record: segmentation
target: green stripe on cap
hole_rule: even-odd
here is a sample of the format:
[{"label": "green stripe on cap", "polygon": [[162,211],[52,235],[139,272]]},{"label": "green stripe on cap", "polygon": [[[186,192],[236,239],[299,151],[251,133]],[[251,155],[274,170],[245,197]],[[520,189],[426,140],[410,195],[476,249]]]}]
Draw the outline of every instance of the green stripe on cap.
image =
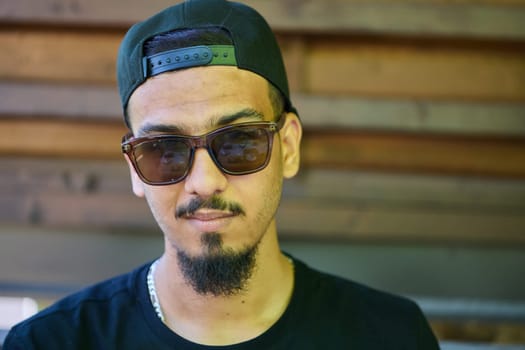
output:
[{"label": "green stripe on cap", "polygon": [[145,78],[157,75],[164,72],[197,66],[212,65],[227,65],[236,66],[237,62],[235,56],[234,46],[230,45],[201,45],[166,51],[142,58],[144,79]]}]

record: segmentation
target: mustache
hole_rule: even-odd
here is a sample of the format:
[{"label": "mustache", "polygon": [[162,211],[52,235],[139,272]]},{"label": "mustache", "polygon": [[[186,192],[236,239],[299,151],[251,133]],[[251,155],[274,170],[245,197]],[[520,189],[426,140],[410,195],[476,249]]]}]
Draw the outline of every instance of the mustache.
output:
[{"label": "mustache", "polygon": [[180,206],[176,209],[175,217],[179,219],[185,216],[192,215],[199,209],[212,209],[216,210],[227,211],[235,215],[240,215],[244,216],[245,212],[241,205],[237,203],[233,202],[228,202],[218,196],[213,196],[207,199],[203,199],[199,197],[192,198],[188,203]]}]

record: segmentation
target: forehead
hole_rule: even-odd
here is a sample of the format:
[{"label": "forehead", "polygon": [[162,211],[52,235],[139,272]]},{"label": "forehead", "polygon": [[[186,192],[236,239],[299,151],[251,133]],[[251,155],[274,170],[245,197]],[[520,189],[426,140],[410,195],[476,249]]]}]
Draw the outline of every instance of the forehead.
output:
[{"label": "forehead", "polygon": [[254,73],[234,67],[222,66],[198,67],[174,72],[164,73],[149,79],[134,92],[129,101],[128,112],[131,126],[134,132],[145,124],[173,125],[191,132],[204,131],[225,115],[231,115],[247,109],[252,109],[258,112],[268,120],[272,119],[273,111],[268,92],[268,84],[265,79]]}]

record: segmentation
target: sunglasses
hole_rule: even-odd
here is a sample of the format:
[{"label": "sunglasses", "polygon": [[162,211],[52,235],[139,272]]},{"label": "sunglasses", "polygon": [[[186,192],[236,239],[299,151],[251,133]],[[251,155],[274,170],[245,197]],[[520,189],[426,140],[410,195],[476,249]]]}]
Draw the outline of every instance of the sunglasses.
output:
[{"label": "sunglasses", "polygon": [[150,185],[166,185],[178,183],[187,176],[192,166],[196,148],[206,148],[211,158],[219,169],[223,172],[230,175],[243,175],[257,172],[265,168],[269,161],[272,149],[274,133],[278,132],[284,124],[285,117],[281,117],[277,122],[252,122],[236,124],[222,127],[201,136],[157,135],[135,138],[131,134],[127,134],[122,141],[122,152],[128,156],[136,172],[143,182]]}]

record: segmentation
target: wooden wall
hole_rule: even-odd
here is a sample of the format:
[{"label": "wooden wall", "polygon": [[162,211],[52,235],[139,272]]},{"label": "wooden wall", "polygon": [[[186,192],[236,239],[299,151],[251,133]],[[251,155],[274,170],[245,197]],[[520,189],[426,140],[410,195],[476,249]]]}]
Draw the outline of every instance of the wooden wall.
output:
[{"label": "wooden wall", "polygon": [[[329,242],[359,242],[389,244],[422,244],[432,246],[497,246],[525,250],[525,1],[521,0],[310,0],[251,0],[245,2],[260,10],[277,33],[283,50],[294,100],[305,126],[301,174],[286,185],[278,226],[284,239]],[[172,3],[166,0],[5,0],[0,5],[0,236],[6,227],[87,230],[95,234],[109,230],[147,235],[158,232],[145,204],[131,195],[128,174],[118,146],[124,131],[115,83],[115,61],[118,44],[129,25]],[[441,339],[477,339],[463,325],[434,322]],[[491,327],[495,341],[500,328]],[[524,336],[511,338],[525,343]],[[513,325],[521,333],[525,327]]]}]

